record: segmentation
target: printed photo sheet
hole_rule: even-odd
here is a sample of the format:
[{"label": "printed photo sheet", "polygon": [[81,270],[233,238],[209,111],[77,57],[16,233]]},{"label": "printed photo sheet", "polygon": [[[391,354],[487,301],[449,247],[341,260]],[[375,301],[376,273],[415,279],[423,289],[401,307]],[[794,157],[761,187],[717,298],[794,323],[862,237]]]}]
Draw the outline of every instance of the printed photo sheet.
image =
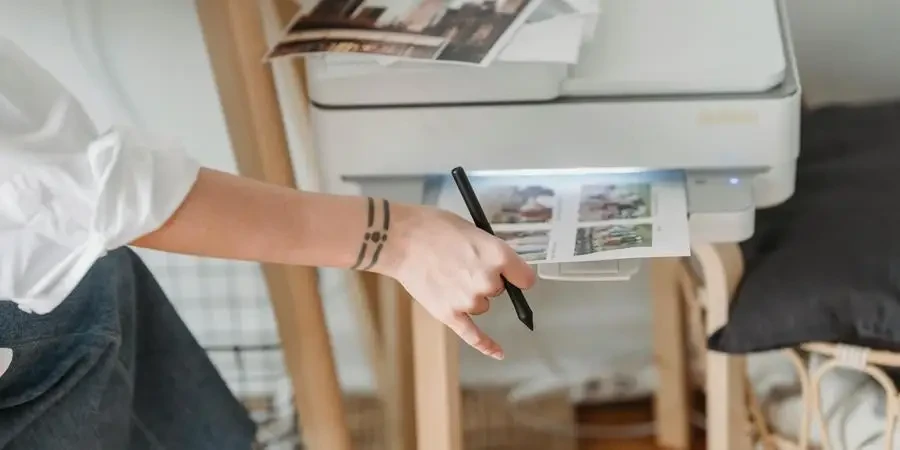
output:
[{"label": "printed photo sheet", "polygon": [[[527,261],[534,264],[543,263],[580,262],[653,257],[677,257],[690,255],[690,246],[686,199],[683,176],[672,173],[651,175],[606,175],[470,177],[474,189],[496,235],[506,241]],[[449,179],[442,186],[437,205],[470,220],[470,215],[453,181]]]},{"label": "printed photo sheet", "polygon": [[485,66],[490,64],[502,51],[531,14],[541,5],[540,0],[303,0],[303,7],[283,31],[280,39],[267,55],[268,59],[289,56],[301,56],[313,54],[351,54],[377,56],[436,62]]}]

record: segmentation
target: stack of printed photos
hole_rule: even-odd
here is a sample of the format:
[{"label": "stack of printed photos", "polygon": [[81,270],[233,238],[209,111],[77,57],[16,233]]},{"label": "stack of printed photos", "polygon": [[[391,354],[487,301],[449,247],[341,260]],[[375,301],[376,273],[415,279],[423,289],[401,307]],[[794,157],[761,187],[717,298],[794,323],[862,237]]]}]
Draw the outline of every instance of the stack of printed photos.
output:
[{"label": "stack of printed photos", "polygon": [[[522,258],[532,263],[558,263],[600,261],[636,258],[686,256],[691,254],[684,180],[677,174],[666,173],[649,175],[613,175],[599,174],[568,176],[515,176],[469,177],[496,235],[511,245]],[[468,219],[467,209],[453,182],[449,180],[443,185],[437,205]]]}]

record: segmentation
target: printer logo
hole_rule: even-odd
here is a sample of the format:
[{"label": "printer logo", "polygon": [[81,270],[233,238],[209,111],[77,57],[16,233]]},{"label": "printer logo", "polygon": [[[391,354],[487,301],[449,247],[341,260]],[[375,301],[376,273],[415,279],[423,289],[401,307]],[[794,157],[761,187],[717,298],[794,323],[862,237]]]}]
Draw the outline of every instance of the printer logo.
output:
[{"label": "printer logo", "polygon": [[699,112],[697,116],[697,123],[700,125],[756,125],[759,121],[759,116],[757,111],[751,110],[727,109],[706,109]]}]

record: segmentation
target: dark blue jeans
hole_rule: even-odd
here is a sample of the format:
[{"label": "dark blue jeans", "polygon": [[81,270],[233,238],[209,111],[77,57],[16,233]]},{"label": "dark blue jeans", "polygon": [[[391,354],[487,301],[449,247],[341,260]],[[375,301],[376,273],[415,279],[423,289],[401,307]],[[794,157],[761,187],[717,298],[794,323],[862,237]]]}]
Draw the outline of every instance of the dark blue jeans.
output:
[{"label": "dark blue jeans", "polygon": [[0,450],[205,450],[247,450],[253,447],[255,427],[242,405],[236,400],[203,350],[181,320],[150,272],[133,251],[124,248],[112,252],[97,262],[75,291],[52,313],[42,316],[21,312],[12,302],[0,301],[0,347],[13,349],[13,362],[8,371],[0,377]]}]

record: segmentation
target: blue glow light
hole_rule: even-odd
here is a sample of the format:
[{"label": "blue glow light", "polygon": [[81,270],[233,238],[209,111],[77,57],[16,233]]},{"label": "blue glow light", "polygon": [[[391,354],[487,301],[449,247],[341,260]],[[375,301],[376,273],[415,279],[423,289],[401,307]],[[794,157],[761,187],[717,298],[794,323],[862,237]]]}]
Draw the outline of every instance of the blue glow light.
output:
[{"label": "blue glow light", "polygon": [[640,173],[649,171],[651,169],[626,167],[620,168],[578,168],[556,169],[524,169],[502,170],[474,170],[470,172],[470,176],[537,176],[574,175],[613,174],[629,174]]}]

